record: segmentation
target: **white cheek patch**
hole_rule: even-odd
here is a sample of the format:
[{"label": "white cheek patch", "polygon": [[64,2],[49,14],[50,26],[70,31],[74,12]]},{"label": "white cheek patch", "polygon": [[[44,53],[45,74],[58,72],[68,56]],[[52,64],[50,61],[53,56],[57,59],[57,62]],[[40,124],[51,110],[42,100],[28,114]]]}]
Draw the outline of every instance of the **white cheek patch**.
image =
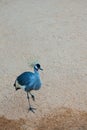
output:
[{"label": "white cheek patch", "polygon": [[24,90],[25,90],[26,86],[24,84],[23,86],[19,84],[17,80],[16,81],[16,88],[20,88]]},{"label": "white cheek patch", "polygon": [[38,67],[36,65],[35,68],[36,69],[38,70]]}]

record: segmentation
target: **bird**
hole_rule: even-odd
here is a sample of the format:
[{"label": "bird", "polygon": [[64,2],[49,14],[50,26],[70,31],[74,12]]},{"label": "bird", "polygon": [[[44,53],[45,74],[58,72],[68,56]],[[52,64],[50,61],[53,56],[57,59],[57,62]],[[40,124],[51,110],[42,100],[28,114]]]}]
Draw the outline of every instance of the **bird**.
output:
[{"label": "bird", "polygon": [[35,100],[35,96],[30,92],[33,90],[39,90],[41,88],[42,84],[39,72],[39,70],[43,70],[42,71],[44,70],[42,69],[40,64],[38,63],[34,65],[34,72],[32,72],[28,71],[24,72],[17,77],[14,83],[15,90],[23,89],[27,94],[27,97],[29,105],[29,109],[28,110],[33,112],[34,114],[36,109],[37,108],[33,108],[30,103],[30,95],[34,102]]}]

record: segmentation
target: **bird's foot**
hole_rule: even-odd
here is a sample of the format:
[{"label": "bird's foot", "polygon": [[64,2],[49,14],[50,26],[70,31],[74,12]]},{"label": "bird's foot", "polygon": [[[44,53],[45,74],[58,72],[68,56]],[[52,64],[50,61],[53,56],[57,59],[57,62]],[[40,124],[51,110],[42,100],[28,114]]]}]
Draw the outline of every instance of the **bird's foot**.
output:
[{"label": "bird's foot", "polygon": [[34,113],[36,112],[33,110],[36,110],[36,108],[30,107],[29,106],[29,111],[33,112]]},{"label": "bird's foot", "polygon": [[33,100],[34,101],[35,101],[35,97],[36,96],[32,95],[31,96]]}]

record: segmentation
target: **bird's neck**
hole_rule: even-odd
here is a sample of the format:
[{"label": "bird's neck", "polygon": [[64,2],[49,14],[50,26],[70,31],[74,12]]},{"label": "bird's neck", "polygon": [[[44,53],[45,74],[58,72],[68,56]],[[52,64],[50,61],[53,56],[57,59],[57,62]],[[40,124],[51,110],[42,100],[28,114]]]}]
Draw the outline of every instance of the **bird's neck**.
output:
[{"label": "bird's neck", "polygon": [[39,75],[39,74],[38,70],[34,69],[34,73],[38,75]]}]

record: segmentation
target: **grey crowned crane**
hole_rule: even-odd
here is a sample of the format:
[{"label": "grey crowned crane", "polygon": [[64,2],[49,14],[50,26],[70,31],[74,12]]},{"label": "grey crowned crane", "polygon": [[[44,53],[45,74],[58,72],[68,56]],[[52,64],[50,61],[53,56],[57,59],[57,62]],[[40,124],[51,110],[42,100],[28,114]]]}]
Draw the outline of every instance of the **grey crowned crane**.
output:
[{"label": "grey crowned crane", "polygon": [[41,64],[35,64],[34,67],[34,72],[24,72],[17,77],[15,81],[14,86],[16,90],[23,89],[25,92],[26,90],[27,96],[27,97],[29,105],[29,111],[32,111],[34,113],[35,108],[31,107],[30,100],[30,95],[34,102],[35,100],[35,98],[33,94],[31,94],[31,91],[34,90],[39,90],[41,87],[41,81],[39,73],[39,70],[43,70],[40,65]]}]

